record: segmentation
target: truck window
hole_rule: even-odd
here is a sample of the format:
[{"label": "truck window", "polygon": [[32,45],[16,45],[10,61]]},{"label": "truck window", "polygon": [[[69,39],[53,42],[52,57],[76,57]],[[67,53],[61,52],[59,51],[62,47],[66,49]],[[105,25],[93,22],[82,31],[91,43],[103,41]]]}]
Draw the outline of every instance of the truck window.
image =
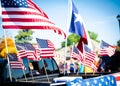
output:
[{"label": "truck window", "polygon": [[47,71],[47,74],[49,74],[53,73],[54,69],[53,68],[52,59],[44,58],[46,59],[42,59],[39,63],[40,72],[43,74],[46,74]]},{"label": "truck window", "polygon": [[[56,73],[59,73],[58,67],[55,61],[53,58],[50,59],[50,58],[44,58],[44,59],[42,59],[41,61],[39,61],[39,68],[41,73],[45,74],[45,73],[43,73],[43,71],[45,72],[46,70],[47,74],[52,74],[52,73],[55,73],[55,71],[57,71]],[[44,68],[45,68],[45,69]],[[44,69],[44,70],[43,69]],[[44,70],[45,70],[45,71]]]},{"label": "truck window", "polygon": [[[28,59],[27,58],[23,58],[23,62],[26,68],[26,70],[18,69],[12,69],[12,77],[18,79],[28,77],[42,75],[48,74],[59,73],[59,70],[57,64],[53,58],[49,59],[51,58],[45,58],[39,61],[28,61]],[[30,69],[29,62],[31,64],[33,68],[32,69],[31,71]],[[45,70],[44,68],[43,64],[44,65],[47,64],[47,66],[45,66]],[[42,70],[42,69],[44,69],[44,73]],[[32,75],[31,73],[32,71]]]},{"label": "truck window", "polygon": [[59,68],[55,60],[53,59],[54,60],[50,60],[52,61],[53,69],[54,69],[53,73],[59,73]]},{"label": "truck window", "polygon": [[11,71],[13,79],[16,79],[25,77],[25,75],[27,75],[29,73],[28,60],[27,58],[23,58],[23,63],[26,69],[25,70],[19,69],[11,69]]},{"label": "truck window", "polygon": [[5,72],[5,67],[7,63],[7,61],[1,58],[0,59],[0,82],[5,80],[4,79],[5,77],[4,78]]}]

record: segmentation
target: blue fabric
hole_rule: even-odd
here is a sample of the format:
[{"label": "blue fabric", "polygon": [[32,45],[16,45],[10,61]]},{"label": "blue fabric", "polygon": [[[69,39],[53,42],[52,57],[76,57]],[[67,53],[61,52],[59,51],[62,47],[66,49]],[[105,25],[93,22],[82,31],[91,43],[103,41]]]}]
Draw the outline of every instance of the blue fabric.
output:
[{"label": "blue fabric", "polygon": [[74,33],[84,38],[87,38],[85,37],[84,36],[85,32],[84,34],[85,30],[84,32],[85,27],[84,26],[83,21],[79,13],[78,12],[78,11],[73,2],[72,3],[72,12],[71,21],[70,25],[69,32]]},{"label": "blue fabric", "polygon": [[70,63],[70,67],[74,67],[74,64],[72,63]]},{"label": "blue fabric", "polygon": [[67,83],[67,86],[74,86],[72,85],[77,86],[81,86],[83,82],[84,82],[82,78],[77,78],[72,81],[68,81]]},{"label": "blue fabric", "polygon": [[77,78],[72,81],[67,82],[67,86],[117,86],[115,77],[110,75],[104,75],[106,76],[101,76],[92,78],[84,79]]},{"label": "blue fabric", "polygon": [[57,83],[64,82],[70,82],[76,79],[82,79],[82,77],[75,77],[65,76],[67,77],[63,77],[55,78],[54,77],[53,82]]},{"label": "blue fabric", "polygon": [[79,69],[79,73],[83,73],[84,71],[85,66],[81,64]]}]

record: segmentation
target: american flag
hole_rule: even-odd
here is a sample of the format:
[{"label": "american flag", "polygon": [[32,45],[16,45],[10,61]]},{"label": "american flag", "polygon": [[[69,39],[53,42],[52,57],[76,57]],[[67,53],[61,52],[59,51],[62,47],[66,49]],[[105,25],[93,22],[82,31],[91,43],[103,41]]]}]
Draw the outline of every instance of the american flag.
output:
[{"label": "american flag", "polygon": [[73,46],[72,54],[71,55],[73,59],[76,59],[80,61],[82,65],[83,63],[84,65],[84,57],[82,53],[81,53],[77,47]]},{"label": "american flag", "polygon": [[41,60],[40,56],[37,56],[37,53],[35,49],[32,44],[25,42],[24,44],[27,55],[27,58],[30,60]]},{"label": "american flag", "polygon": [[96,52],[92,51],[87,45],[84,45],[84,52],[83,52],[85,60],[85,65],[93,68],[95,67],[93,64],[94,61],[96,57]]},{"label": "american flag", "polygon": [[87,79],[85,79],[85,83],[82,84],[82,86],[118,86],[116,84],[116,80],[114,76],[107,75],[103,75],[103,76],[96,77]]},{"label": "american flag", "polygon": [[18,58],[22,58],[20,59],[27,57],[27,54],[25,50],[24,43],[15,43],[18,53],[17,57],[18,55]]},{"label": "american flag", "polygon": [[12,69],[24,69],[25,70],[26,69],[22,61],[22,59],[19,59],[16,54],[8,54],[9,61]]},{"label": "american flag", "polygon": [[55,53],[54,55],[55,51],[55,48],[53,43],[49,40],[42,39],[36,38],[38,45],[38,46],[40,50],[40,56],[43,58],[49,58],[54,57]]},{"label": "american flag", "polygon": [[103,75],[105,76],[100,76],[86,79],[75,78],[74,80],[70,81],[67,82],[67,86],[120,86],[118,85],[117,85],[115,77],[110,75]]},{"label": "american flag", "polygon": [[33,0],[1,0],[2,10],[2,20],[3,24],[2,22],[3,29],[34,29],[49,30],[54,30],[52,31],[56,32],[61,35],[64,35],[65,38],[66,36],[67,35],[52,22],[50,21],[48,17],[42,9],[37,6],[34,2],[31,1]]},{"label": "american flag", "polygon": [[115,49],[115,47],[109,44],[102,40],[101,41],[100,48],[99,53],[98,51],[99,56],[112,56],[115,52],[116,47]]},{"label": "american flag", "polygon": [[117,86],[120,86],[120,72],[115,73],[109,74],[115,77],[116,79]]}]

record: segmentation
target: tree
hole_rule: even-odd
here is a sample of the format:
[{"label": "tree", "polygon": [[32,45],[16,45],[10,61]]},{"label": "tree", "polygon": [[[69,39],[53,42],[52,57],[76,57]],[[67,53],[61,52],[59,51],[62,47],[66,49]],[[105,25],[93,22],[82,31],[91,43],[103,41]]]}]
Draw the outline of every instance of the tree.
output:
[{"label": "tree", "polygon": [[117,44],[120,48],[120,40],[119,41],[118,39]]},{"label": "tree", "polygon": [[19,43],[30,42],[32,39],[31,35],[35,32],[31,30],[20,30],[19,32],[18,30],[18,35],[15,36],[15,42]]},{"label": "tree", "polygon": [[118,40],[117,43],[117,50],[120,51],[120,40]]},{"label": "tree", "polygon": [[[14,42],[12,38],[6,38],[6,42],[5,39],[2,39],[0,43],[0,57],[7,59],[7,53],[16,54],[17,54],[17,52]],[[7,47],[6,45],[5,41],[6,43],[7,41]],[[8,53],[7,51],[8,49]]]},{"label": "tree", "polygon": [[[73,44],[74,42],[76,45],[76,42],[77,44],[80,38],[78,35],[74,34],[70,34],[67,38],[67,46],[69,46]],[[64,46],[65,48],[65,42],[64,40],[61,44],[62,49]]]},{"label": "tree", "polygon": [[[69,46],[73,44],[74,42],[75,44],[79,42],[80,36],[79,36],[75,34],[70,34],[67,38],[67,46]],[[94,33],[95,32],[88,31],[88,33],[91,39],[97,42],[101,42],[98,40],[97,41],[98,34]],[[61,44],[61,48],[65,47],[65,42],[64,40]]]},{"label": "tree", "polygon": [[91,39],[97,42],[101,42],[98,40],[97,41],[98,34],[94,33],[95,32],[88,31],[88,33]]}]

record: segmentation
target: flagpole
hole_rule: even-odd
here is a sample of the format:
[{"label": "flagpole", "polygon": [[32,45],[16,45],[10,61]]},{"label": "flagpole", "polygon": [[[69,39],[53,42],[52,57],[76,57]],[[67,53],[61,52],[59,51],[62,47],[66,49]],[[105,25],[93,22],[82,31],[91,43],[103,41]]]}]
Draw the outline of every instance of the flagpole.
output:
[{"label": "flagpole", "polygon": [[[73,49],[75,44],[73,41],[72,47],[72,51],[73,53]],[[72,56],[71,57],[72,59]]]},{"label": "flagpole", "polygon": [[[30,70],[30,71],[32,78],[33,82],[34,80],[33,74],[31,68]],[[28,59],[28,64],[30,68],[30,61]],[[25,75],[25,77],[26,77],[26,76]],[[27,79],[26,78],[26,80],[27,80]]]},{"label": "flagpole", "polygon": [[46,76],[48,80],[48,82],[50,82],[47,71],[45,65],[45,61],[44,63],[45,59],[43,62],[43,60],[42,58],[43,68],[45,71]]},{"label": "flagpole", "polygon": [[98,57],[101,59],[99,55],[101,50],[101,41],[102,41],[101,39],[98,51]]},{"label": "flagpole", "polygon": [[86,59],[85,55],[84,44],[82,41],[83,51],[84,62],[85,60],[84,65],[84,70],[86,76],[85,66],[86,68],[86,64],[85,57]]},{"label": "flagpole", "polygon": [[64,58],[64,76],[66,74],[65,71],[66,67],[65,69],[66,65],[65,67],[66,62],[66,58],[67,48],[67,37],[68,33],[67,35],[68,30],[67,32],[68,28],[68,18],[69,14],[68,16],[69,10],[69,0],[68,1],[68,11],[67,15],[66,24],[67,25],[66,28],[66,34],[65,45]]},{"label": "flagpole", "polygon": [[10,67],[10,63],[8,55],[8,50],[6,37],[6,32],[7,31],[3,30],[4,32],[5,44],[6,49],[6,53],[8,64],[9,73],[10,77],[10,81],[12,81],[12,76]]},{"label": "flagpole", "polygon": [[[7,43],[6,38],[6,34],[5,30],[3,30],[4,34],[5,41],[6,53],[8,64],[8,68],[10,77],[10,81],[12,81],[12,77],[11,72],[9,59],[7,54],[8,52]],[[0,5],[0,10],[1,8],[0,13],[0,15],[2,15],[2,10]],[[1,2],[0,0],[0,4],[1,6]],[[1,16],[0,17],[1,19]]]},{"label": "flagpole", "polygon": [[[10,77],[10,81],[12,81],[12,77],[11,72],[9,59],[7,54],[8,54],[7,42],[6,38],[6,34],[5,30],[3,30],[4,34],[5,41],[6,53],[8,64],[8,68]],[[0,5],[0,10],[1,8],[0,12],[0,16],[1,15],[2,15],[2,9]],[[1,2],[0,0],[0,4],[1,6]],[[1,16],[0,17],[1,19],[2,17]]]},{"label": "flagpole", "polygon": [[[12,37],[15,47],[17,51],[18,54],[18,52],[17,48],[15,44],[15,40],[12,34]],[[27,77],[26,77],[24,69],[22,69],[26,82],[27,82]],[[23,65],[23,60],[22,63]],[[18,56],[17,57],[18,59]],[[21,59],[21,58],[20,57],[20,59]]]}]

